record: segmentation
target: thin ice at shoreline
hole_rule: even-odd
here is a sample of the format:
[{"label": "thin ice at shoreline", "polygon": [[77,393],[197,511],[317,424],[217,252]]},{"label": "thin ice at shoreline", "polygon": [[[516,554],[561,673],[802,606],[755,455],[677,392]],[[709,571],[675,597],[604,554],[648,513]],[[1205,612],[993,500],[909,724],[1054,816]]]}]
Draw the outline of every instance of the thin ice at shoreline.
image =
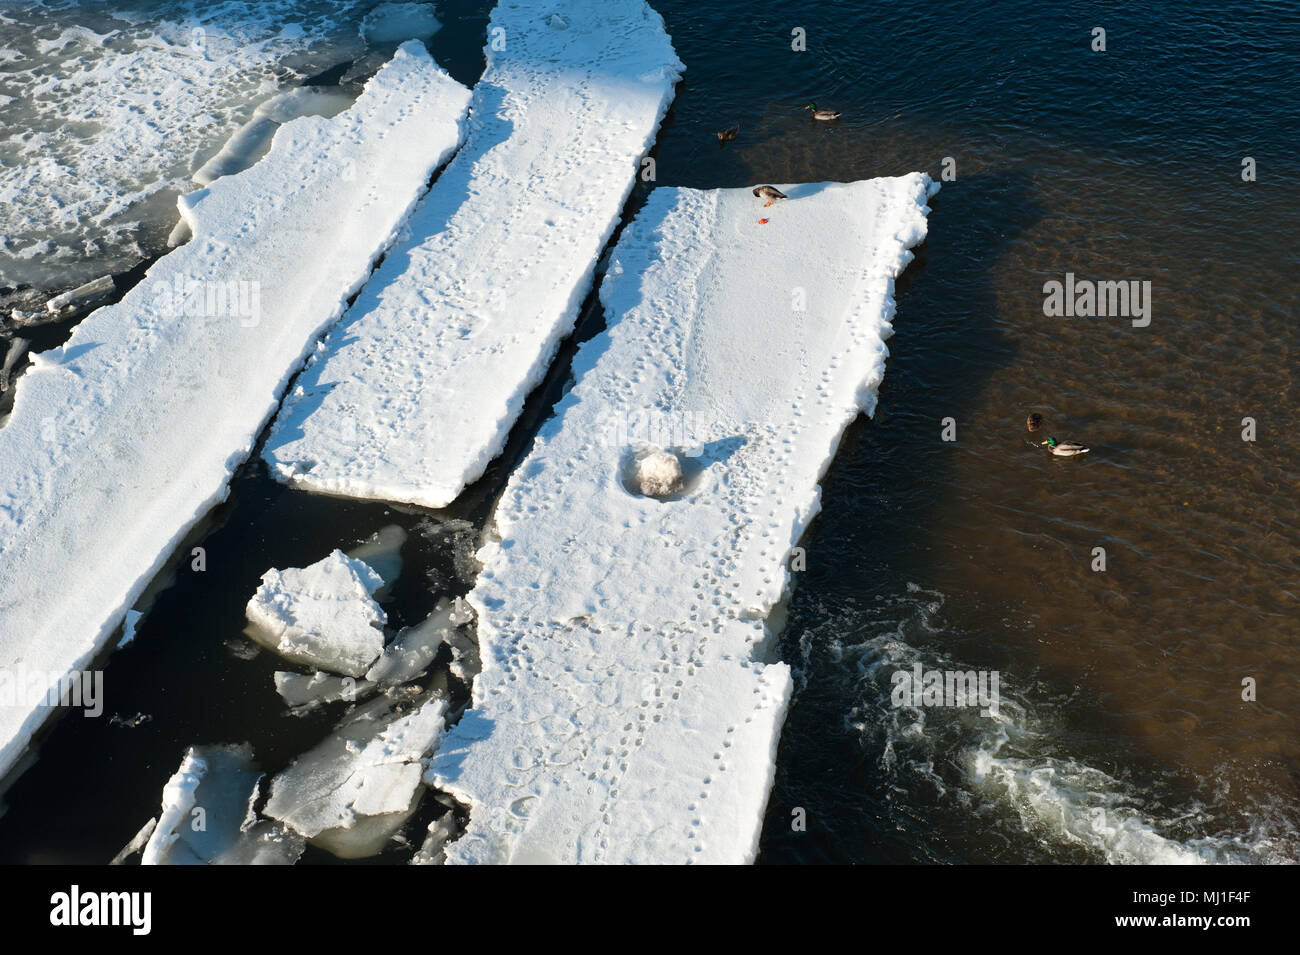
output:
[{"label": "thin ice at shoreline", "polygon": [[275,424],[263,456],[279,479],[310,490],[441,507],[449,504],[499,454],[530,390],[540,381],[590,287],[597,259],[617,222],[682,70],[659,16],[641,0],[568,0],[546,5],[498,5],[488,28],[487,70],[475,89],[469,138],[410,221],[409,230],[295,384]]},{"label": "thin ice at shoreline", "polygon": [[[412,42],[370,81],[354,107],[331,119],[304,117],[280,127],[269,154],[253,167],[181,200],[196,238],[162,259],[120,303],[96,311],[79,326],[64,347],[40,354],[20,384],[12,416],[0,431],[0,648],[0,667],[24,666],[57,675],[81,668],[94,660],[135,600],[191,528],[227,494],[227,481],[246,457],[314,340],[343,311],[424,191],[430,174],[457,149],[470,93],[437,67],[421,44]],[[51,710],[43,707],[0,708],[0,777],[8,771]]]},{"label": "thin ice at shoreline", "polygon": [[0,167],[0,285],[29,285],[48,290],[131,268],[175,222],[175,194],[186,190],[192,169],[244,120],[256,104],[292,82],[344,59],[364,56],[367,47],[356,27],[365,5],[359,0],[170,0],[166,3],[6,3],[0,13],[0,97],[6,156]]},{"label": "thin ice at shoreline", "polygon": [[[779,186],[791,197],[767,210],[747,190],[658,189],[620,240],[601,291],[609,328],[582,347],[574,361],[575,385],[511,479],[494,513],[496,535],[478,554],[485,567],[468,599],[477,612],[482,671],[475,681],[473,706],[449,733],[426,780],[471,806],[468,833],[446,849],[449,862],[752,862],[756,851],[791,683],[787,666],[762,662],[772,636],[765,624],[787,591],[787,557],[819,508],[819,483],[849,422],[874,409],[894,313],[893,284],[926,234],[926,201],[938,188],[923,174],[853,183]],[[661,467],[648,477],[640,462],[664,450],[682,465],[681,486]]]}]

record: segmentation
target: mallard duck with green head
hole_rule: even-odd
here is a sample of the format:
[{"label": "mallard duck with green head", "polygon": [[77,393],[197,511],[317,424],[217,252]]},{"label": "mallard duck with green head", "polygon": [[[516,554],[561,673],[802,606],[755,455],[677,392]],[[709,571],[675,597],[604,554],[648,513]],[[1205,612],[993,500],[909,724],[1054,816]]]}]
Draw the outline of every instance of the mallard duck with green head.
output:
[{"label": "mallard duck with green head", "polygon": [[1049,437],[1046,441],[1042,441],[1041,445],[1048,448],[1053,455],[1064,457],[1073,457],[1088,453],[1090,449],[1082,444],[1066,441],[1059,441],[1053,437]]},{"label": "mallard duck with green head", "polygon": [[827,109],[819,109],[815,103],[810,103],[803,108],[812,110],[812,118],[817,121],[829,121],[838,119],[842,116],[840,112]]}]

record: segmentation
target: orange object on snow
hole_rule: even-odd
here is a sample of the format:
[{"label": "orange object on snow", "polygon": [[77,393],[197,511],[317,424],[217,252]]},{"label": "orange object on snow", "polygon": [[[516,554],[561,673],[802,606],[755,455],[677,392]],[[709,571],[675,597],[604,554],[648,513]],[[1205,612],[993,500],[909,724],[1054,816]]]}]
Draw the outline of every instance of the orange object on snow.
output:
[{"label": "orange object on snow", "polygon": [[766,224],[770,221],[766,218],[762,218],[758,220],[759,225],[760,224]]}]

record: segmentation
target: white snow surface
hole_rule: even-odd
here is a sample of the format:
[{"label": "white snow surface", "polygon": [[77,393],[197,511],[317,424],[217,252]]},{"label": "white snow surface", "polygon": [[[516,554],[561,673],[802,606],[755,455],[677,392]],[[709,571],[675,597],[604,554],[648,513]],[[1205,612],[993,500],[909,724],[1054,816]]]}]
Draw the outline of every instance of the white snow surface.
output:
[{"label": "white snow surface", "polygon": [[[425,189],[429,176],[458,146],[469,93],[435,65],[421,44],[409,43],[371,80],[353,108],[331,119],[307,117],[282,125],[267,156],[253,167],[184,198],[182,205],[196,237],[159,261],[120,303],[97,310],[80,324],[64,347],[39,354],[19,385],[12,414],[0,432],[0,666],[43,670],[55,677],[88,664],[189,529],[227,493],[227,482],[274,411],[286,385],[324,329],[340,315]],[[0,708],[0,777],[8,771],[50,710],[43,707]]]},{"label": "white snow surface", "polygon": [[[468,833],[446,849],[449,862],[744,863],[755,856],[791,683],[786,665],[762,663],[788,582],[787,557],[819,507],[819,482],[847,425],[862,412],[873,413],[894,312],[893,283],[926,233],[926,200],[937,187],[923,174],[843,184],[778,185],[792,198],[766,210],[747,190],[658,189],[618,242],[601,294],[609,326],[575,356],[575,384],[512,477],[495,511],[495,533],[478,553],[484,568],[467,600],[477,609],[482,671],[473,686],[473,706],[449,733],[426,779],[471,806]],[[684,464],[683,492],[665,501],[638,493],[635,462],[649,448],[672,450]]]},{"label": "white snow surface", "polygon": [[262,582],[245,610],[250,625],[246,631],[253,639],[292,662],[353,677],[362,677],[383,651],[386,614],[372,596],[385,584],[383,578],[365,562],[336,551],[306,568],[270,569],[262,577]]},{"label": "white snow surface", "polygon": [[[530,390],[540,382],[561,341],[572,329],[602,248],[612,233],[682,71],[659,16],[642,0],[552,0],[498,5],[488,26],[487,70],[475,88],[469,137],[410,221],[409,236],[396,247],[301,376],[274,425],[264,455],[279,479],[310,490],[441,507],[451,502],[500,452]],[[493,36],[505,37],[504,49],[493,50]]]}]

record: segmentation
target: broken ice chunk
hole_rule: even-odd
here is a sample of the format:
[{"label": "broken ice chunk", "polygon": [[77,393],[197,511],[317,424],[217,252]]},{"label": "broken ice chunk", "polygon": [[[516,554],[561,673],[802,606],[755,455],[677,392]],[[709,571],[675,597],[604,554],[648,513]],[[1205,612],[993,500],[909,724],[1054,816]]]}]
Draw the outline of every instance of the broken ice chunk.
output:
[{"label": "broken ice chunk", "polygon": [[3,361],[0,365],[0,395],[10,388],[13,380],[17,377],[20,362],[27,353],[30,347],[30,342],[26,339],[19,337],[12,337]]},{"label": "broken ice chunk", "polygon": [[222,177],[232,175],[250,167],[269,150],[271,141],[279,125],[268,118],[256,115],[232,134],[220,151],[194,172],[191,178],[194,183],[200,186],[207,186]]},{"label": "broken ice chunk", "polygon": [[454,629],[466,621],[460,609],[463,600],[449,601],[444,598],[438,601],[433,612],[422,623],[403,629],[366,674],[367,680],[391,684],[403,683],[417,678],[430,666],[443,642],[452,642]]},{"label": "broken ice chunk", "polygon": [[340,701],[353,702],[364,699],[373,694],[379,688],[375,683],[350,677],[340,677],[318,671],[311,675],[278,670],[274,675],[276,690],[290,707],[313,708],[321,704]]},{"label": "broken ice chunk", "polygon": [[163,788],[163,811],[160,825],[156,826],[145,847],[142,865],[165,864],[175,858],[178,863],[198,864],[204,861],[182,841],[182,835],[197,800],[196,792],[202,777],[207,772],[207,763],[191,749],[184,758],[180,767]]},{"label": "broken ice chunk", "polygon": [[145,838],[142,865],[173,864],[187,865],[210,864],[295,864],[306,846],[299,835],[258,817],[255,810],[262,774],[256,770],[249,744],[191,747],[163,790],[163,811],[158,820],[151,820],[113,861],[116,865],[134,853]]},{"label": "broken ice chunk", "polygon": [[347,552],[347,556],[363,561],[383,578],[383,586],[374,593],[374,598],[381,601],[386,599],[401,573],[403,563],[400,551],[408,536],[406,531],[398,525],[392,524],[381,529],[360,545]]},{"label": "broken ice chunk", "polygon": [[305,851],[305,840],[297,833],[269,821],[261,820],[245,831],[237,843],[213,862],[229,865],[294,865]]},{"label": "broken ice chunk", "polygon": [[316,87],[299,87],[276,94],[258,106],[251,119],[236,130],[218,152],[205,162],[191,177],[197,185],[206,186],[220,178],[246,170],[266,155],[279,126],[303,116],[317,116],[332,117],[351,106],[354,98],[342,90]]},{"label": "broken ice chunk", "polygon": [[46,302],[47,311],[60,319],[65,319],[89,312],[106,302],[115,292],[115,284],[111,275],[105,275],[78,287],[53,297]]},{"label": "broken ice chunk", "polygon": [[463,598],[457,597],[452,603],[449,619],[451,623],[457,626],[462,626],[471,622],[474,620],[474,613],[470,604]]},{"label": "broken ice chunk", "polygon": [[412,865],[442,865],[445,861],[445,845],[457,834],[459,827],[453,812],[447,812],[429,824],[426,837],[421,847],[410,860]]},{"label": "broken ice chunk", "polygon": [[367,13],[360,27],[361,36],[369,44],[389,44],[411,39],[427,40],[439,30],[441,25],[434,15],[430,5],[423,3],[397,2],[385,2],[378,5]]},{"label": "broken ice chunk", "polygon": [[127,610],[122,629],[122,635],[117,645],[117,649],[121,649],[129,645],[134,640],[139,622],[143,616],[141,612],[134,610]]},{"label": "broken ice chunk", "polygon": [[304,116],[321,116],[329,118],[337,115],[350,107],[355,101],[356,97],[337,87],[301,86],[279,93],[258,105],[254,113],[254,117],[263,117],[277,124],[284,124]]},{"label": "broken ice chunk", "polygon": [[249,624],[245,632],[254,640],[290,661],[354,677],[362,676],[383,650],[383,627],[387,616],[372,597],[383,585],[385,580],[368,565],[337,550],[308,568],[267,571],[257,592],[246,607]]},{"label": "broken ice chunk", "polygon": [[190,747],[177,771],[164,786],[161,816],[144,848],[142,864],[209,864],[236,843],[250,814],[260,775],[252,765],[252,748],[245,745]]},{"label": "broken ice chunk", "polygon": [[[456,629],[448,632],[445,639],[452,651],[453,660],[450,667],[452,674],[465,683],[471,683],[481,670],[481,664],[477,640],[474,636],[462,629]],[[450,619],[454,622],[467,623],[474,618],[472,608],[463,598],[456,598],[453,604]]]},{"label": "broken ice chunk", "polygon": [[273,779],[265,814],[286,824],[314,844],[342,858],[360,858],[378,853],[413,813],[423,791],[421,784],[425,756],[434,748],[443,731],[446,701],[431,697],[416,709],[402,713],[401,706],[385,696],[361,707],[320,744],[298,758]]}]

